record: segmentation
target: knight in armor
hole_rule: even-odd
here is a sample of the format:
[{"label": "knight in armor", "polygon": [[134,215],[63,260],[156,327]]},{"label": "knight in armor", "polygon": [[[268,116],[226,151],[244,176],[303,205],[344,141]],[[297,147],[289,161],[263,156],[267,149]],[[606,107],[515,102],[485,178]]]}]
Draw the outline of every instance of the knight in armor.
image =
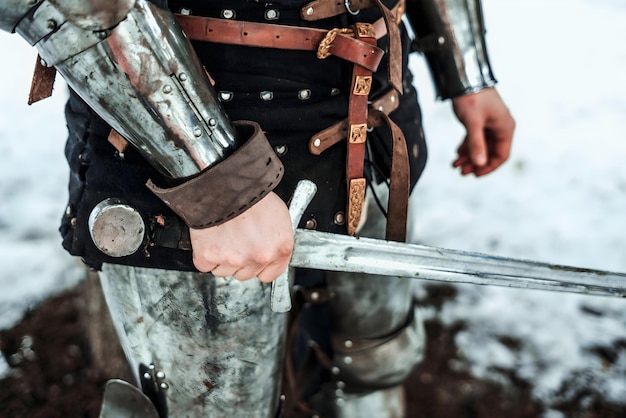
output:
[{"label": "knight in armor", "polygon": [[[408,281],[369,275],[296,270],[291,314],[270,310],[270,283],[287,268],[293,247],[293,230],[286,205],[299,179],[311,179],[319,190],[300,221],[299,228],[405,241],[408,198],[423,170],[427,154],[417,97],[408,66],[409,52],[418,51],[426,56],[439,98],[451,100],[457,117],[468,131],[453,165],[464,175],[482,176],[498,168],[509,156],[515,122],[497,92],[486,49],[480,0],[279,0],[268,2],[244,0],[180,0],[148,2],[144,0],[0,0],[0,29],[17,33],[38,49],[41,61],[37,83],[54,67],[71,87],[66,112],[69,134],[65,152],[70,167],[69,202],[60,227],[64,248],[100,272],[104,293],[136,381],[131,385],[147,403],[142,414],[147,417],[404,417],[405,411],[402,384],[422,358],[425,337]],[[139,416],[107,404],[106,396],[101,416]]]}]

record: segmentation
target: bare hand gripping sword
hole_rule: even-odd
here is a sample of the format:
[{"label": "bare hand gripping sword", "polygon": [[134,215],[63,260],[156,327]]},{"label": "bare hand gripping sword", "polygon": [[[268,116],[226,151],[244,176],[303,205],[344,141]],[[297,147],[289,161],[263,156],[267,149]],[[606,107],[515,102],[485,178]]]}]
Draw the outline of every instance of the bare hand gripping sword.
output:
[{"label": "bare hand gripping sword", "polygon": [[[626,297],[626,274],[488,255],[479,253],[373,239],[348,236],[301,229],[295,229],[295,245],[290,266],[326,270],[373,274],[406,278],[530,289],[534,289],[619,297]],[[315,185],[306,179],[298,184],[290,205],[290,213],[296,225],[306,206],[315,192]],[[287,278],[282,276],[273,283],[272,296],[272,310],[281,311],[290,310],[289,289]]]}]

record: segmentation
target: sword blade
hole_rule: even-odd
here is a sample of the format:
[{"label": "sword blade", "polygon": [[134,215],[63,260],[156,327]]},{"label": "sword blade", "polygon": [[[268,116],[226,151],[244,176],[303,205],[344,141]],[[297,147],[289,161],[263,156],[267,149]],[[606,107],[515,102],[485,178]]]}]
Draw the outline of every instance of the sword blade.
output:
[{"label": "sword blade", "polygon": [[595,295],[622,297],[626,296],[626,274],[503,257],[471,252],[365,238],[359,238],[315,231],[298,229],[295,234],[295,246],[290,266],[326,270],[351,272],[450,282],[568,292]]}]

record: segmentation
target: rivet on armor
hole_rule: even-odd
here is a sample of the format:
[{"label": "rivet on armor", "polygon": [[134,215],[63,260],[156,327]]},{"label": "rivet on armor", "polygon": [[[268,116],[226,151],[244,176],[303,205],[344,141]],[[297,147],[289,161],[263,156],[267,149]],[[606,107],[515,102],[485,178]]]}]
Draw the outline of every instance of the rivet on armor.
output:
[{"label": "rivet on armor", "polygon": [[331,96],[336,96],[340,94],[340,92],[339,88],[332,88],[331,91]]},{"label": "rivet on armor", "polygon": [[260,96],[261,100],[265,101],[269,101],[273,99],[273,92],[269,91],[262,91],[260,94]]},{"label": "rivet on armor", "polygon": [[337,398],[335,401],[337,406],[342,407],[345,405],[345,400],[342,398]]},{"label": "rivet on armor", "polygon": [[188,78],[186,73],[180,73],[179,78],[183,82],[187,80],[187,78]]},{"label": "rivet on armor", "polygon": [[308,229],[315,229],[317,226],[317,222],[315,219],[311,218],[312,219],[307,220],[305,224],[305,228]]},{"label": "rivet on armor", "polygon": [[445,38],[444,36],[440,36],[440,38],[439,36],[437,40],[439,44],[439,45],[443,45],[445,42]]},{"label": "rivet on armor", "polygon": [[70,205],[68,205],[65,212],[65,216],[69,217],[70,215],[71,217],[72,210],[72,206]]},{"label": "rivet on armor", "polygon": [[214,127],[218,124],[217,123],[216,119],[212,118],[208,121],[210,127]]},{"label": "rivet on armor", "polygon": [[159,384],[161,385],[159,385],[162,390],[167,390],[169,387],[167,383],[163,382],[161,383]]},{"label": "rivet on armor", "polygon": [[76,218],[72,218],[70,221],[71,228],[72,227],[74,228],[76,226],[77,220]]},{"label": "rivet on armor", "polygon": [[202,135],[202,129],[198,127],[197,127],[193,129],[193,133],[195,137],[201,137]]},{"label": "rivet on armor", "polygon": [[351,340],[347,340],[344,342],[344,346],[347,348],[351,348],[353,346],[353,342]]},{"label": "rivet on armor", "polygon": [[331,370],[332,374],[337,375],[341,372],[340,371],[339,367],[335,367],[337,366],[333,367],[332,368]]},{"label": "rivet on armor", "polygon": [[336,389],[335,392],[335,397],[336,395],[339,399],[340,398],[344,396],[344,391],[341,389]]},{"label": "rivet on armor", "polygon": [[149,367],[150,370],[155,370],[156,366],[154,364],[150,364]]},{"label": "rivet on armor", "polygon": [[319,292],[313,291],[315,292],[312,292],[310,296],[312,301],[316,301],[318,300],[320,296]]},{"label": "rivet on armor", "polygon": [[314,11],[313,7],[309,7],[306,11],[306,15],[310,16],[312,15]]},{"label": "rivet on armor", "polygon": [[143,378],[147,380],[150,380],[151,378],[151,374],[147,372],[143,374]]},{"label": "rivet on armor", "polygon": [[311,96],[311,90],[309,89],[303,89],[298,92],[298,98],[301,100],[308,100]]},{"label": "rivet on armor", "polygon": [[280,396],[280,400],[283,401],[285,401],[286,397],[284,394],[281,394]]},{"label": "rivet on armor", "polygon": [[334,215],[334,219],[333,220],[336,225],[343,225],[345,222],[345,215],[342,211],[338,212]]},{"label": "rivet on armor", "polygon": [[287,152],[287,146],[285,145],[279,145],[274,148],[277,155],[280,156],[284,156]]},{"label": "rivet on armor", "polygon": [[47,29],[53,30],[56,29],[58,24],[57,23],[54,19],[48,19],[46,23]]},{"label": "rivet on armor", "polygon": [[109,32],[105,30],[100,30],[102,31],[95,31],[94,33],[99,39],[103,40],[107,38],[109,33]]},{"label": "rivet on armor", "polygon": [[345,387],[345,383],[342,381],[337,381],[336,383],[336,387],[340,389],[344,389]]},{"label": "rivet on armor", "polygon": [[160,371],[156,373],[156,377],[159,379],[164,379],[165,377],[165,373],[161,371]]},{"label": "rivet on armor", "polygon": [[315,147],[319,147],[321,144],[321,140],[320,138],[316,138],[313,142],[313,144]]},{"label": "rivet on armor", "polygon": [[227,91],[220,91],[219,93],[219,97],[222,102],[227,102],[233,99],[234,95],[233,92]]},{"label": "rivet on armor", "polygon": [[351,364],[353,360],[352,357],[348,356],[345,356],[343,360],[345,364]]},{"label": "rivet on armor", "polygon": [[236,15],[234,10],[230,9],[225,9],[221,11],[221,17],[225,19],[233,19],[235,16]]},{"label": "rivet on armor", "polygon": [[40,61],[40,64],[45,67],[48,67],[48,65],[46,61],[42,58]]},{"label": "rivet on armor", "polygon": [[268,9],[267,11],[266,9],[264,16],[266,20],[275,20],[279,18],[279,11],[275,9]]},{"label": "rivet on armor", "polygon": [[172,92],[172,87],[168,84],[166,84],[163,88],[162,90],[164,92],[162,93],[169,94]]},{"label": "rivet on armor", "polygon": [[179,11],[180,14],[183,15],[190,15],[192,14],[192,10],[187,8],[181,8]]}]

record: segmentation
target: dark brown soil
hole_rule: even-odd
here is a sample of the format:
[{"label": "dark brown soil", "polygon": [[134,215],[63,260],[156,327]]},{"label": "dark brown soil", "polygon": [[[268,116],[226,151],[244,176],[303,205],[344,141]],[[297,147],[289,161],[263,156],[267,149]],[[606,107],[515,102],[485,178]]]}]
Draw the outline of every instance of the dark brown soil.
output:
[{"label": "dark brown soil", "polygon": [[[59,296],[47,300],[27,313],[22,321],[13,328],[0,332],[0,347],[11,368],[10,375],[0,381],[0,417],[15,418],[97,417],[104,383],[111,377],[127,378],[123,367],[116,363],[99,364],[98,357],[102,357],[101,348],[93,347],[88,336],[93,330],[84,304],[85,286],[85,282]],[[409,418],[539,418],[546,407],[530,398],[532,386],[509,371],[510,385],[505,386],[472,377],[469,373],[452,369],[451,364],[460,357],[453,336],[465,326],[461,323],[445,327],[437,319],[427,321],[428,344],[426,359],[406,384],[409,401]],[[555,406],[569,418],[617,418],[626,416],[625,406],[612,405],[597,397],[591,399],[582,386]],[[449,286],[428,287],[428,296],[419,302],[437,308],[455,297],[454,288]],[[114,352],[106,351],[105,358],[122,358],[118,347],[113,347]],[[101,332],[113,332],[108,328]]]}]

